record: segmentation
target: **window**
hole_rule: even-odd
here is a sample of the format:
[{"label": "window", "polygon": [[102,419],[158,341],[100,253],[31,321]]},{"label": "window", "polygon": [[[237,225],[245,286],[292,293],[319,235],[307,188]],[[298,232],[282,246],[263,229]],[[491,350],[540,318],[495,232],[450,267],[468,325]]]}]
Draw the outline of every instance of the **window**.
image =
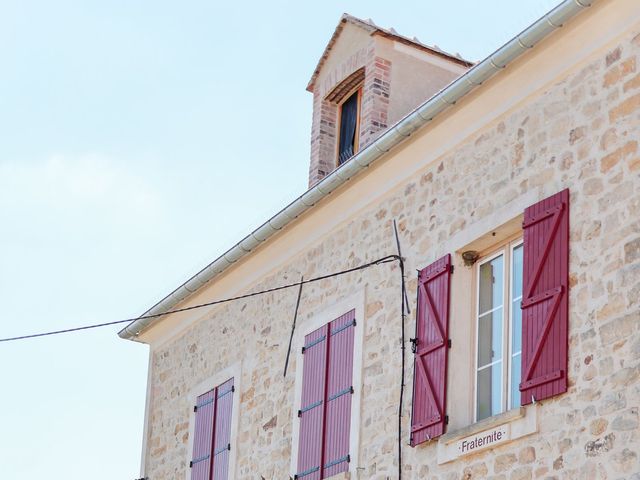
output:
[{"label": "window", "polygon": [[354,309],[305,336],[302,351],[303,355],[301,400],[298,412],[299,428],[297,465],[295,479],[320,480],[349,470],[352,397],[354,393],[353,378],[354,343],[356,322]]},{"label": "window", "polygon": [[567,392],[569,333],[568,310],[569,275],[569,191],[565,189],[522,209],[522,199],[502,209],[481,237],[474,228],[440,245],[438,249],[455,251],[454,256],[448,253],[418,271],[415,338],[410,339],[414,353],[414,371],[410,443],[413,447],[438,439],[437,459],[441,464],[495,445],[492,441],[483,443],[481,448],[464,449],[476,438],[482,438],[509,423],[509,436],[499,442],[511,441],[537,430],[537,407],[529,405]]},{"label": "window", "polygon": [[475,382],[476,386],[475,415],[477,421],[521,405],[519,387],[521,375],[522,313],[520,305],[522,299],[523,249],[522,240],[507,245],[476,263],[477,300],[476,307],[476,363]]},{"label": "window", "polygon": [[339,111],[338,166],[344,163],[358,151],[358,143],[360,116],[361,92],[361,88],[358,88],[339,105]]},{"label": "window", "polygon": [[234,379],[232,378],[207,392],[198,396],[194,408],[195,418],[193,448],[192,459],[189,464],[191,469],[191,480],[227,480],[229,476],[229,461],[231,446],[230,442],[233,399],[234,391]]}]

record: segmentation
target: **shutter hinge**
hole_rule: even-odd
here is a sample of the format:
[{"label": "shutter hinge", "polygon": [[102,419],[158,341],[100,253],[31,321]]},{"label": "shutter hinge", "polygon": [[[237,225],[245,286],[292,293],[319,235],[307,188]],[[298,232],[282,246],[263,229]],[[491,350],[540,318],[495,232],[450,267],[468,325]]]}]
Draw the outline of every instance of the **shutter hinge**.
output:
[{"label": "shutter hinge", "polygon": [[413,353],[415,354],[417,351],[417,338],[410,338],[412,354]]},{"label": "shutter hinge", "polygon": [[451,348],[452,346],[452,342],[450,338],[449,340],[448,338],[447,343],[448,348]]},{"label": "shutter hinge", "polygon": [[302,414],[302,411],[299,409],[297,413],[298,418],[300,418]]},{"label": "shutter hinge", "polygon": [[448,424],[449,422],[449,416],[447,415],[445,415],[445,424]]},{"label": "shutter hinge", "polygon": [[306,349],[304,346],[301,348],[301,353],[304,354]]},{"label": "shutter hinge", "polygon": [[194,405],[193,410],[194,413],[197,412],[197,405]]},{"label": "shutter hinge", "polygon": [[189,468],[192,468],[193,465],[193,461],[190,461],[189,464]]},{"label": "shutter hinge", "polygon": [[454,266],[452,263],[450,266],[450,273],[453,274],[454,272]]},{"label": "shutter hinge", "polygon": [[232,385],[231,390],[231,392],[235,392],[235,387],[236,386]]}]

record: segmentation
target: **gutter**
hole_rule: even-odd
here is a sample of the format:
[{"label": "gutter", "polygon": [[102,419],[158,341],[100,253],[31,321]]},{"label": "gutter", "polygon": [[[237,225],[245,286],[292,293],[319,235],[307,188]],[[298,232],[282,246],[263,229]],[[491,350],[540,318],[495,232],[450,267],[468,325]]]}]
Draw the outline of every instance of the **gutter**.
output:
[{"label": "gutter", "polygon": [[217,276],[239,261],[316,204],[427,124],[439,114],[453,105],[475,88],[494,76],[511,63],[597,0],[565,0],[515,37],[410,113],[386,131],[377,139],[315,185],[175,290],[118,333],[121,338],[133,340],[142,332],[161,320],[161,315],[173,309]]}]

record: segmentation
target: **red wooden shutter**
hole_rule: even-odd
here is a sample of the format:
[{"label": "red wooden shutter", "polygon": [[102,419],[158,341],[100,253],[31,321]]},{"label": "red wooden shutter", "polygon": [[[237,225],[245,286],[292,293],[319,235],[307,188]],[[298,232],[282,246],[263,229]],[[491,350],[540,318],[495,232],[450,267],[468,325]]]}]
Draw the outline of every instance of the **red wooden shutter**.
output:
[{"label": "red wooden shutter", "polygon": [[217,388],[216,414],[213,457],[213,480],[227,480],[228,476],[229,466],[231,423],[234,388],[234,380],[232,378]]},{"label": "red wooden shutter", "polygon": [[298,413],[300,419],[299,434],[298,461],[296,479],[321,480],[322,443],[324,416],[324,407],[326,368],[326,364],[328,341],[328,324],[319,329],[307,335],[305,339],[303,362],[303,380],[301,400],[301,407]]},{"label": "red wooden shutter", "polygon": [[353,353],[354,343],[355,309],[331,322],[328,364],[325,430],[323,463],[324,473],[322,478],[326,478],[342,472],[348,471],[350,458],[349,445],[352,395],[354,391],[352,382],[353,376]]},{"label": "red wooden shutter", "polygon": [[447,372],[450,276],[451,272],[451,258],[448,254],[419,272],[419,278],[416,331],[414,365],[414,379],[410,444],[414,446],[444,434],[446,418],[446,388]]},{"label": "red wooden shutter", "polygon": [[195,410],[195,425],[194,430],[193,453],[191,464],[191,480],[210,480],[211,476],[212,454],[213,439],[215,419],[215,404],[216,388],[196,398],[197,399]]},{"label": "red wooden shutter", "polygon": [[351,411],[351,399],[354,391],[352,383],[355,315],[355,309],[347,313],[305,337],[301,408],[297,414],[300,418],[298,460],[296,479],[311,480],[320,480],[348,470],[350,461],[349,446]]},{"label": "red wooden shutter", "polygon": [[569,190],[564,190],[527,208],[524,214],[524,247],[522,319],[522,377],[520,386],[522,406],[536,400],[542,400],[567,391],[568,343],[568,279],[569,245]]}]

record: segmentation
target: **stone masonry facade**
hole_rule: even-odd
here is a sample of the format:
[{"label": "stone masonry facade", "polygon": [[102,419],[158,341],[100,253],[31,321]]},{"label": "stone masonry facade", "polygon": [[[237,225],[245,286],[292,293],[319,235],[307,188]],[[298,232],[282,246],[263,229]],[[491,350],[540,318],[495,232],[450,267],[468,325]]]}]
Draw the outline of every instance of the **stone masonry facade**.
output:
[{"label": "stone masonry facade", "polygon": [[[587,64],[463,142],[402,186],[363,211],[251,289],[256,290],[330,272],[395,253],[392,219],[397,219],[409,273],[433,260],[432,249],[458,232],[480,222],[494,210],[533,189],[549,195],[567,187],[571,190],[569,323],[569,391],[538,405],[538,432],[506,444],[437,466],[435,442],[403,448],[403,477],[435,480],[640,479],[640,150],[640,31],[635,31],[605,53],[591,58]],[[145,474],[150,480],[183,478],[188,467],[189,423],[192,407],[184,396],[195,385],[237,361],[243,362],[239,407],[237,477],[244,479],[289,479],[295,375],[282,376],[296,293],[294,289],[227,304],[153,352]],[[397,478],[397,423],[399,355],[399,273],[396,264],[385,264],[360,272],[308,285],[303,290],[298,329],[317,312],[363,288],[366,294],[359,465],[360,479]],[[370,85],[381,92],[368,118],[383,125],[384,117],[375,111],[384,100],[386,63],[374,58],[368,64],[384,81]],[[403,431],[408,440],[413,363],[407,354]],[[312,154],[319,157],[326,126],[320,116],[314,118]],[[408,284],[413,313],[417,281],[411,275]],[[412,332],[416,316],[407,318],[407,332]],[[293,356],[290,372],[300,367]]]}]

